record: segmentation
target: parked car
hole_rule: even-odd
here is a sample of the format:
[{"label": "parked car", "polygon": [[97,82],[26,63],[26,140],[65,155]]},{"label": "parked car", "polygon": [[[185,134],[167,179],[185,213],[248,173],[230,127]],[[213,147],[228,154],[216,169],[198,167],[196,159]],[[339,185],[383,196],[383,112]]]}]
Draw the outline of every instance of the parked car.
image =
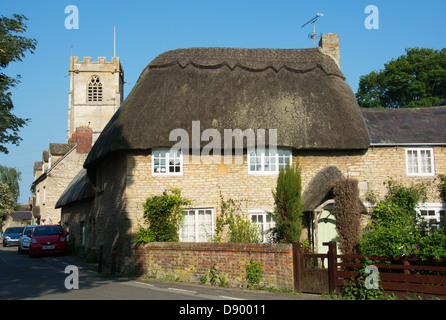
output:
[{"label": "parked car", "polygon": [[67,235],[62,226],[58,225],[37,225],[32,233],[29,248],[29,256],[32,257],[36,255],[50,253],[55,253],[64,254],[67,249],[67,241],[66,237]]},{"label": "parked car", "polygon": [[19,239],[19,238],[21,235],[24,228],[25,227],[10,227],[6,229],[3,235],[2,241],[3,243],[3,247],[5,247],[8,245],[18,245]]},{"label": "parked car", "polygon": [[29,251],[29,245],[31,240],[31,236],[36,226],[37,225],[27,225],[29,226],[25,226],[23,231],[19,239],[18,247],[18,251],[19,253],[23,253]]}]

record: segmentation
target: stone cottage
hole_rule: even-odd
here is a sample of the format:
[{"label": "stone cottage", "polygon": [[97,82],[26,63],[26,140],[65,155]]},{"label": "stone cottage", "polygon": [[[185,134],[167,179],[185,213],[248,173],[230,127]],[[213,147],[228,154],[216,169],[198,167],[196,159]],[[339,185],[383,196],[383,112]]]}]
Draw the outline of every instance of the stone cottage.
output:
[{"label": "stone cottage", "polygon": [[[180,232],[181,241],[210,241],[222,198],[240,201],[242,212],[264,231],[273,226],[266,212],[273,209],[272,191],[275,187],[279,169],[287,164],[300,164],[302,175],[306,215],[309,220],[308,233],[311,239],[313,219],[323,219],[330,214],[330,192],[335,181],[342,177],[351,176],[358,179],[363,207],[367,207],[366,196],[371,190],[382,191],[382,183],[393,173],[407,175],[405,158],[426,155],[408,153],[398,144],[380,145],[375,139],[375,132],[380,133],[380,121],[370,112],[361,112],[354,95],[339,67],[339,45],[337,35],[323,35],[320,48],[302,49],[259,49],[203,48],[180,49],[166,52],[157,57],[143,70],[135,87],[106,126],[85,161],[84,168],[65,191],[56,206],[62,209],[62,223],[70,227],[70,236],[75,245],[93,249],[104,244],[104,255],[109,256],[113,246],[118,249],[118,267],[126,269],[131,257],[130,245],[132,236],[143,222],[143,204],[147,197],[160,194],[173,186],[193,202],[185,211],[185,217]],[[440,144],[431,150],[431,157],[436,159],[436,166],[430,169],[433,173],[446,172],[446,164],[437,158],[444,158],[444,148]],[[323,241],[333,240],[332,230],[325,229],[313,243],[316,250]],[[327,46],[332,52],[323,51]]]}]

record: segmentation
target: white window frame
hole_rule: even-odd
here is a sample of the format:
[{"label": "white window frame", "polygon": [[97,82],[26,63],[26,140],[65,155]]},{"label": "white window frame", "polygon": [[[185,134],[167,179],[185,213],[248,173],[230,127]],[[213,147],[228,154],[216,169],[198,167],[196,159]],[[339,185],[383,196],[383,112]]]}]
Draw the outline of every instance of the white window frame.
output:
[{"label": "white window frame", "polygon": [[446,219],[445,213],[446,209],[446,203],[418,203],[417,207],[416,208],[417,215],[417,219],[419,223],[426,222],[430,225],[430,220],[436,220],[436,223],[439,228],[442,221],[442,219]]},{"label": "white window frame", "polygon": [[[288,149],[276,149],[274,154],[270,154],[270,149],[248,149],[247,156],[248,174],[278,174],[280,166],[285,166],[280,162],[288,160],[288,161],[291,166],[293,162],[292,155],[292,150]],[[268,165],[275,166],[274,170],[265,170]],[[260,170],[254,169],[254,171],[251,167],[251,165],[260,166]],[[282,152],[286,152],[290,155],[278,155]],[[256,161],[257,157],[261,162]],[[268,155],[265,154],[268,152]],[[255,155],[252,154],[255,153]]]},{"label": "white window frame", "polygon": [[[434,176],[435,174],[434,157],[434,152],[433,148],[406,148],[405,152],[406,160],[406,174],[409,176]],[[424,167],[422,162],[421,160],[423,151],[424,152],[429,152],[430,154],[430,163],[429,163],[431,170],[430,172],[423,172]],[[409,153],[415,153],[416,157],[416,163],[415,165],[417,169],[417,172],[410,172],[412,165],[410,162],[410,158]]]},{"label": "white window frame", "polygon": [[[182,175],[183,173],[183,154],[181,150],[175,151],[179,153],[179,157],[173,157],[172,159],[172,153],[173,151],[169,149],[153,149],[151,155],[152,161],[152,174],[155,175]],[[170,159],[179,160],[179,165],[180,171],[178,172],[170,172],[169,168],[170,168]],[[160,161],[164,160],[165,162],[164,166],[166,167],[166,171],[162,172],[159,172],[155,171],[156,167],[164,165],[160,163],[158,165],[155,165],[156,160]],[[157,157],[155,154],[158,152],[165,152],[165,157]],[[173,166],[179,166],[175,164],[174,164]]]},{"label": "white window frame", "polygon": [[[271,229],[275,227],[275,223],[268,213],[268,211],[262,210],[248,210],[250,221],[259,228],[259,230],[262,236],[262,242],[265,243],[269,243],[271,239]],[[262,217],[262,221],[261,223],[257,222],[259,221],[258,217]],[[264,227],[267,226],[267,229]],[[269,220],[270,218],[270,221],[266,221]]]},{"label": "white window frame", "polygon": [[[193,209],[185,209],[184,211],[189,212],[187,213],[194,212],[194,241],[192,242],[202,242],[204,241],[199,241],[199,237],[203,232],[199,230],[201,230],[198,217],[199,217],[199,211],[210,211],[211,213],[211,225],[209,234],[206,229],[205,231],[207,240],[203,242],[210,242],[212,239],[214,235],[214,209],[212,208],[195,208]],[[185,236],[183,230],[183,221],[180,226],[179,235],[180,233],[180,242],[186,242],[185,240]]]}]

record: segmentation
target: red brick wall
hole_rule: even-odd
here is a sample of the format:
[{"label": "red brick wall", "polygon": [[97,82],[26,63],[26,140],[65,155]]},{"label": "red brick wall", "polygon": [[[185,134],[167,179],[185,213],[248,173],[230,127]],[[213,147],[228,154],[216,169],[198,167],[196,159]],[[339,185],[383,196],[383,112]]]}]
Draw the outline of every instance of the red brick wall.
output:
[{"label": "red brick wall", "polygon": [[87,153],[91,150],[92,144],[92,132],[91,128],[87,127],[78,127],[76,130],[77,153]]},{"label": "red brick wall", "polygon": [[223,276],[230,287],[246,287],[247,283],[245,276],[246,270],[245,266],[251,259],[263,265],[263,277],[260,284],[269,287],[274,287],[278,289],[293,289],[293,268],[292,245],[288,244],[257,244],[235,243],[151,243],[131,248],[134,266],[138,272],[142,273],[146,276],[158,279],[180,280],[186,282],[199,283],[203,275],[207,275],[207,280],[209,284],[209,270],[215,264],[217,276]]}]

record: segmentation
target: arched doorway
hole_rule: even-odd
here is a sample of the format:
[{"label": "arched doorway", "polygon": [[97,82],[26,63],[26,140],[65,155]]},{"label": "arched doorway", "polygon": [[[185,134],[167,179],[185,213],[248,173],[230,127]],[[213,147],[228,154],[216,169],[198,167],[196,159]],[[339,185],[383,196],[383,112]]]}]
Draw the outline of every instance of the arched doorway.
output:
[{"label": "arched doorway", "polygon": [[327,253],[328,247],[323,244],[330,241],[337,241],[338,237],[336,229],[336,217],[333,208],[334,201],[335,200],[331,199],[326,201],[314,210],[314,225],[313,227],[315,235],[315,244],[314,248],[317,253]]},{"label": "arched doorway", "polygon": [[305,205],[304,211],[306,214],[309,228],[308,229],[308,237],[311,241],[314,252],[323,253],[327,253],[328,247],[322,245],[323,242],[337,240],[336,225],[336,221],[333,210],[333,205],[334,203],[332,190],[336,183],[344,177],[340,170],[334,166],[329,166],[319,171],[311,180],[308,184],[303,194],[303,197]]}]

